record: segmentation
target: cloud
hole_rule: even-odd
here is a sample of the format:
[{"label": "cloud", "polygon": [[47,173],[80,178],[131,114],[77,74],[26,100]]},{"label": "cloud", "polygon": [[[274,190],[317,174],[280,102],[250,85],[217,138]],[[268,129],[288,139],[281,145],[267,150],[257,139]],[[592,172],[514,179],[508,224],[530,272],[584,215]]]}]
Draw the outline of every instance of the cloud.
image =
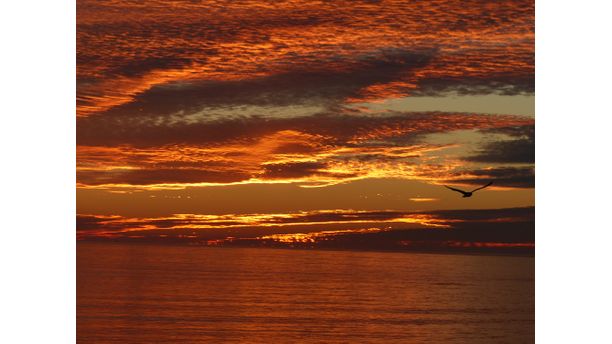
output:
[{"label": "cloud", "polygon": [[[143,6],[123,1],[100,4],[85,1],[77,7],[77,82],[78,112],[82,115],[92,115],[106,112],[132,102],[146,104],[145,99],[155,94],[164,96],[159,89],[148,96],[144,94],[162,85],[207,81],[213,84],[233,80],[245,81],[272,78],[260,84],[269,95],[276,76],[296,75],[295,83],[287,83],[288,88],[311,81],[299,73],[330,71],[329,84],[343,89],[337,93],[328,88],[322,93],[353,94],[354,98],[381,98],[402,94],[431,94],[453,90],[460,93],[533,92],[534,1],[515,0],[494,3],[448,1],[410,2],[401,1],[361,2],[348,6],[342,2],[292,2],[271,7],[259,2],[229,3],[225,1],[156,3]],[[403,68],[392,67],[394,73],[388,74],[387,64],[377,65],[367,59],[396,51],[405,52],[436,51],[426,63]],[[356,72],[354,85],[343,81],[337,85],[334,72],[345,67]],[[372,76],[382,70],[381,78],[363,77],[368,73]],[[212,89],[207,89],[216,95],[208,100],[224,98]],[[182,97],[193,107],[195,98]],[[370,71],[355,69],[358,65],[370,67]],[[318,81],[314,83],[324,88],[328,84]],[[206,99],[206,92],[199,92]]]},{"label": "cloud", "polygon": [[[324,104],[330,107],[338,104],[348,97],[357,97],[361,89],[370,85],[392,81],[400,74],[425,66],[436,52],[431,50],[412,51],[406,50],[384,49],[375,53],[366,55],[354,61],[347,61],[341,64],[330,61],[320,61],[320,65],[304,66],[300,63],[292,64],[290,70],[256,77],[225,80],[188,80],[172,82],[163,82],[133,96],[131,101],[115,106],[104,111],[104,117],[144,117],[162,120],[177,113],[188,114],[214,108],[230,108],[238,106],[284,106],[302,104]],[[206,112],[201,116],[206,119]]]},{"label": "cloud", "polygon": [[526,188],[531,188],[535,187],[535,173],[533,167],[500,167],[498,168],[493,168],[465,171],[461,174],[451,179],[446,180],[446,183],[453,183],[477,185],[483,185],[493,180],[495,186]]},{"label": "cloud", "polygon": [[106,238],[121,240],[136,236],[143,240],[157,240],[168,243],[178,239],[187,242],[208,244],[260,246],[295,244],[313,244],[317,247],[340,248],[391,249],[405,248],[416,249],[483,248],[497,248],[532,249],[534,241],[534,207],[476,210],[451,210],[427,212],[331,210],[278,214],[237,214],[215,215],[179,214],[170,217],[156,218],[135,218],[83,215],[77,217],[79,238],[86,240]]},{"label": "cloud", "polygon": [[263,173],[260,178],[267,179],[287,179],[300,178],[315,175],[326,175],[341,178],[345,177],[350,178],[357,176],[355,173],[333,173],[326,171],[329,167],[327,163],[321,162],[289,162],[285,163],[272,163],[263,165]]},{"label": "cloud", "polygon": [[505,134],[515,138],[511,140],[502,140],[487,143],[479,150],[478,154],[465,158],[469,161],[480,162],[507,163],[535,163],[535,134],[534,125],[524,126],[490,129],[483,132],[488,133]]},{"label": "cloud", "polygon": [[503,185],[525,186],[530,184],[528,173],[496,165],[494,170],[483,168],[484,163],[507,164],[532,162],[531,138],[521,136],[485,144],[477,153],[460,162],[440,159],[430,152],[449,148],[422,141],[424,135],[462,130],[485,130],[533,125],[533,120],[518,117],[460,113],[414,113],[384,110],[369,113],[355,104],[409,96],[461,94],[520,94],[533,92],[534,68],[534,1],[518,0],[491,3],[443,1],[414,2],[392,1],[363,1],[346,6],[344,2],[292,2],[270,5],[259,2],[157,2],[145,4],[117,1],[102,4],[85,0],[77,9],[77,152],[78,156],[77,177],[79,187],[148,187],[270,182],[318,186],[329,185],[364,178],[418,178],[436,181],[451,179],[470,183],[497,176]]},{"label": "cloud", "polygon": [[130,145],[138,147],[148,147],[172,144],[208,144],[221,143],[233,140],[255,140],[263,136],[289,130],[322,137],[331,142],[360,142],[385,138],[409,138],[419,135],[456,130],[483,129],[534,123],[532,119],[517,116],[489,115],[461,113],[427,112],[422,113],[398,112],[376,115],[352,115],[332,112],[294,118],[262,118],[257,116],[208,122],[192,123],[177,123],[170,125],[142,120],[138,118],[123,118],[91,117],[82,119],[77,122],[77,145]]},{"label": "cloud", "polygon": [[124,228],[119,221],[120,221],[124,218],[120,216],[93,215],[77,215],[76,220],[76,226],[77,232],[81,232],[94,231],[98,230],[103,229],[107,231],[120,231]]},{"label": "cloud", "polygon": [[223,184],[244,181],[250,179],[251,175],[247,173],[239,171],[232,171],[229,167],[224,170],[218,171],[201,168],[197,169],[181,168],[166,169],[162,168],[127,169],[123,170],[121,169],[106,171],[77,171],[77,179],[80,183],[88,185],[121,184],[129,184],[134,186],[155,184],[178,183],[188,184],[191,183],[202,183],[202,182]]},{"label": "cloud", "polygon": [[452,93],[463,96],[468,95],[494,94],[505,95],[522,95],[533,94],[535,91],[535,79],[533,75],[533,71],[526,71],[521,75],[495,76],[478,77],[476,76],[471,76],[460,79],[445,77],[430,78],[420,81],[418,89],[412,94],[420,96],[439,96],[445,94]]},{"label": "cloud", "polygon": [[137,185],[162,184],[233,183],[247,181],[286,181],[322,184],[330,184],[369,177],[433,177],[426,174],[437,170],[449,172],[448,166],[432,164],[423,159],[432,151],[443,149],[443,145],[421,143],[421,139],[425,134],[466,129],[490,128],[528,123],[533,120],[515,116],[495,116],[441,113],[397,113],[384,116],[329,115],[267,120],[263,126],[260,120],[253,118],[247,120],[182,126],[174,132],[153,127],[138,128],[120,127],[113,131],[91,125],[91,134],[84,141],[91,144],[93,132],[103,136],[99,140],[108,144],[114,141],[110,136],[118,135],[116,146],[77,146],[77,180],[82,185],[127,184]]},{"label": "cloud", "polygon": [[221,215],[199,214],[177,214],[168,217],[146,218],[132,218],[116,216],[77,215],[77,228],[82,238],[104,236],[120,236],[137,233],[156,236],[163,230],[166,235],[171,231],[177,234],[196,231],[208,238],[214,237],[219,238],[229,235],[227,230],[236,230],[257,235],[274,230],[274,232],[282,232],[294,227],[302,228],[312,226],[353,225],[367,223],[386,223],[417,224],[433,226],[443,226],[442,220],[437,220],[428,214],[393,211],[365,211],[343,210],[320,210],[281,214],[229,214]]},{"label": "cloud", "polygon": [[214,230],[224,228],[236,228],[259,227],[264,230],[269,227],[277,227],[290,226],[298,224],[315,225],[323,224],[328,225],[347,223],[384,223],[388,222],[407,223],[415,223],[427,226],[446,228],[454,228],[464,222],[475,223],[521,222],[534,220],[534,207],[518,208],[465,210],[443,210],[427,212],[393,211],[389,210],[371,211],[343,210],[317,210],[278,214],[224,214],[220,215],[204,214],[176,214],[168,217],[140,218],[132,218],[112,215],[89,215],[85,214],[77,216],[77,229],[82,230],[98,231],[103,230],[126,232],[141,230],[163,229]]},{"label": "cloud", "polygon": [[214,243],[231,246],[273,246],[288,247],[383,250],[450,251],[477,251],[519,253],[533,253],[535,238],[534,207],[502,209],[435,211],[428,214],[441,223],[447,222],[451,227],[445,228],[421,228],[405,229],[382,227],[363,227],[362,229],[280,234],[263,236],[255,238],[234,238]]},{"label": "cloud", "polygon": [[[245,106],[274,107],[316,104],[331,108],[336,108],[349,103],[375,101],[406,96],[437,96],[453,93],[461,95],[488,94],[494,93],[505,95],[530,94],[534,92],[533,69],[517,72],[507,72],[497,75],[492,72],[456,77],[454,70],[449,77],[440,72],[450,66],[434,65],[432,61],[438,58],[438,48],[414,47],[409,50],[384,48],[353,58],[335,57],[328,61],[318,61],[313,65],[292,64],[290,69],[251,77],[225,80],[193,79],[186,78],[187,72],[179,69],[163,72],[165,68],[153,69],[149,74],[130,78],[121,75],[105,87],[110,87],[114,84],[124,84],[126,95],[107,99],[109,106],[102,106],[97,113],[112,117],[125,117],[166,122],[197,114],[204,120],[216,111],[226,111]],[[96,84],[83,83],[78,98],[84,107],[103,100],[88,93],[95,92]],[[461,62],[461,58],[445,62],[451,65]],[[176,62],[170,60],[162,63],[172,65]],[[486,70],[487,66],[481,66],[481,70]],[[113,103],[113,99],[124,100]]]},{"label": "cloud", "polygon": [[499,220],[512,221],[534,221],[535,217],[534,207],[517,207],[515,208],[491,209],[468,209],[446,210],[439,210],[431,212],[433,215],[449,220],[460,220],[468,222],[483,222],[487,223],[494,222],[499,222]]}]

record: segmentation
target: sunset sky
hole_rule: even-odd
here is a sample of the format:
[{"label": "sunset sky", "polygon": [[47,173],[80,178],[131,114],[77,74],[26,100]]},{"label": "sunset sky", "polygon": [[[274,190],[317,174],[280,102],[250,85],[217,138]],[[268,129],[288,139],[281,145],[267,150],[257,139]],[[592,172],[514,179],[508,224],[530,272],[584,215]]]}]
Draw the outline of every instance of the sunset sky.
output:
[{"label": "sunset sky", "polygon": [[[407,247],[435,237],[446,246],[528,246],[533,244],[534,190],[534,1],[143,1],[109,1],[77,0],[77,238],[85,240],[109,238],[173,242],[177,240],[213,245],[231,242],[317,242],[340,236],[351,242],[375,242],[379,237]],[[442,185],[472,189],[493,180],[494,185],[466,199]]]}]

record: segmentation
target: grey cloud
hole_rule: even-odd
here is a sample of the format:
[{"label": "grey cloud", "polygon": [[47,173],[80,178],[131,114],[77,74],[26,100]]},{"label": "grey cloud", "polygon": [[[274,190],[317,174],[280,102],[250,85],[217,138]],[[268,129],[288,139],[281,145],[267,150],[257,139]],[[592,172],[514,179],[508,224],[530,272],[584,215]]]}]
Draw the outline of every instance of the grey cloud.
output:
[{"label": "grey cloud", "polygon": [[435,53],[435,50],[412,51],[393,49],[384,49],[374,54],[365,55],[355,61],[326,61],[317,65],[305,67],[295,64],[290,71],[269,76],[235,81],[215,81],[209,80],[171,83],[157,86],[135,97],[132,102],[110,109],[104,113],[104,117],[162,117],[178,113],[190,114],[211,107],[226,107],[252,105],[263,106],[286,106],[300,104],[312,104],[332,106],[336,105],[347,97],[358,95],[359,90],[370,85],[392,81],[401,73],[425,66]]},{"label": "grey cloud", "polygon": [[469,178],[455,179],[447,181],[449,183],[461,183],[477,185],[482,185],[492,180],[496,186],[512,187],[527,188],[531,188],[535,187],[535,173],[533,167],[499,167],[501,168],[486,169],[469,171],[474,177]]},{"label": "grey cloud", "polygon": [[486,144],[479,150],[477,154],[466,158],[467,161],[480,162],[507,163],[535,163],[535,134],[534,125],[525,126],[491,129],[484,132],[505,134],[516,138],[511,140],[503,140],[491,142]]},{"label": "grey cloud", "polygon": [[264,136],[285,130],[291,130],[325,137],[329,144],[347,145],[349,141],[356,140],[374,146],[382,144],[376,140],[384,139],[387,144],[398,144],[410,142],[420,135],[424,134],[464,129],[489,128],[503,126],[507,123],[522,123],[531,121],[519,117],[509,116],[488,116],[467,114],[428,112],[430,113],[396,113],[383,116],[361,116],[338,114],[322,114],[293,118],[280,118],[274,119],[254,117],[199,123],[187,123],[171,126],[157,125],[153,123],[144,123],[137,118],[111,118],[94,116],[77,121],[77,145],[116,145],[127,144],[140,147],[160,146],[170,144],[202,144],[206,145],[217,144],[234,140],[243,140],[243,143],[254,142]]},{"label": "grey cloud", "polygon": [[208,170],[204,167],[196,169],[194,168],[189,169],[181,168],[148,168],[129,170],[105,171],[77,171],[77,180],[81,183],[89,185],[98,185],[124,183],[135,185],[162,184],[181,183],[198,183],[202,182],[219,183],[229,183],[247,180],[252,176],[249,173],[240,171],[224,170],[222,171]]}]

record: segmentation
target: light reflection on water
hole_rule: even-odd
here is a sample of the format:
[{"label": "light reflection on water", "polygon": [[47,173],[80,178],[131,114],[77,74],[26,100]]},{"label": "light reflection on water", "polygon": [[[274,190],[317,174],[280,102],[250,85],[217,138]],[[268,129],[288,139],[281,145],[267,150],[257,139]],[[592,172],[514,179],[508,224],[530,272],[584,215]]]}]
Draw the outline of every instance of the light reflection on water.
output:
[{"label": "light reflection on water", "polygon": [[297,343],[528,343],[534,341],[534,257],[518,257],[334,251],[317,251],[247,248],[219,248],[79,243],[77,247],[77,335],[79,343]]}]

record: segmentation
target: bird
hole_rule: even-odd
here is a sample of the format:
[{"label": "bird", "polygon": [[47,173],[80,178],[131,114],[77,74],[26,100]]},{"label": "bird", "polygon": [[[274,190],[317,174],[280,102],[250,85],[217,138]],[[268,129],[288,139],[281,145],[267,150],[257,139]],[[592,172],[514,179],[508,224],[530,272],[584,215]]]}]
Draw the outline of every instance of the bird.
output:
[{"label": "bird", "polygon": [[487,184],[481,187],[480,187],[468,192],[455,188],[444,185],[445,187],[449,189],[460,193],[463,194],[463,198],[471,197],[473,193],[479,190],[487,187],[493,184],[493,181],[492,181]]}]

